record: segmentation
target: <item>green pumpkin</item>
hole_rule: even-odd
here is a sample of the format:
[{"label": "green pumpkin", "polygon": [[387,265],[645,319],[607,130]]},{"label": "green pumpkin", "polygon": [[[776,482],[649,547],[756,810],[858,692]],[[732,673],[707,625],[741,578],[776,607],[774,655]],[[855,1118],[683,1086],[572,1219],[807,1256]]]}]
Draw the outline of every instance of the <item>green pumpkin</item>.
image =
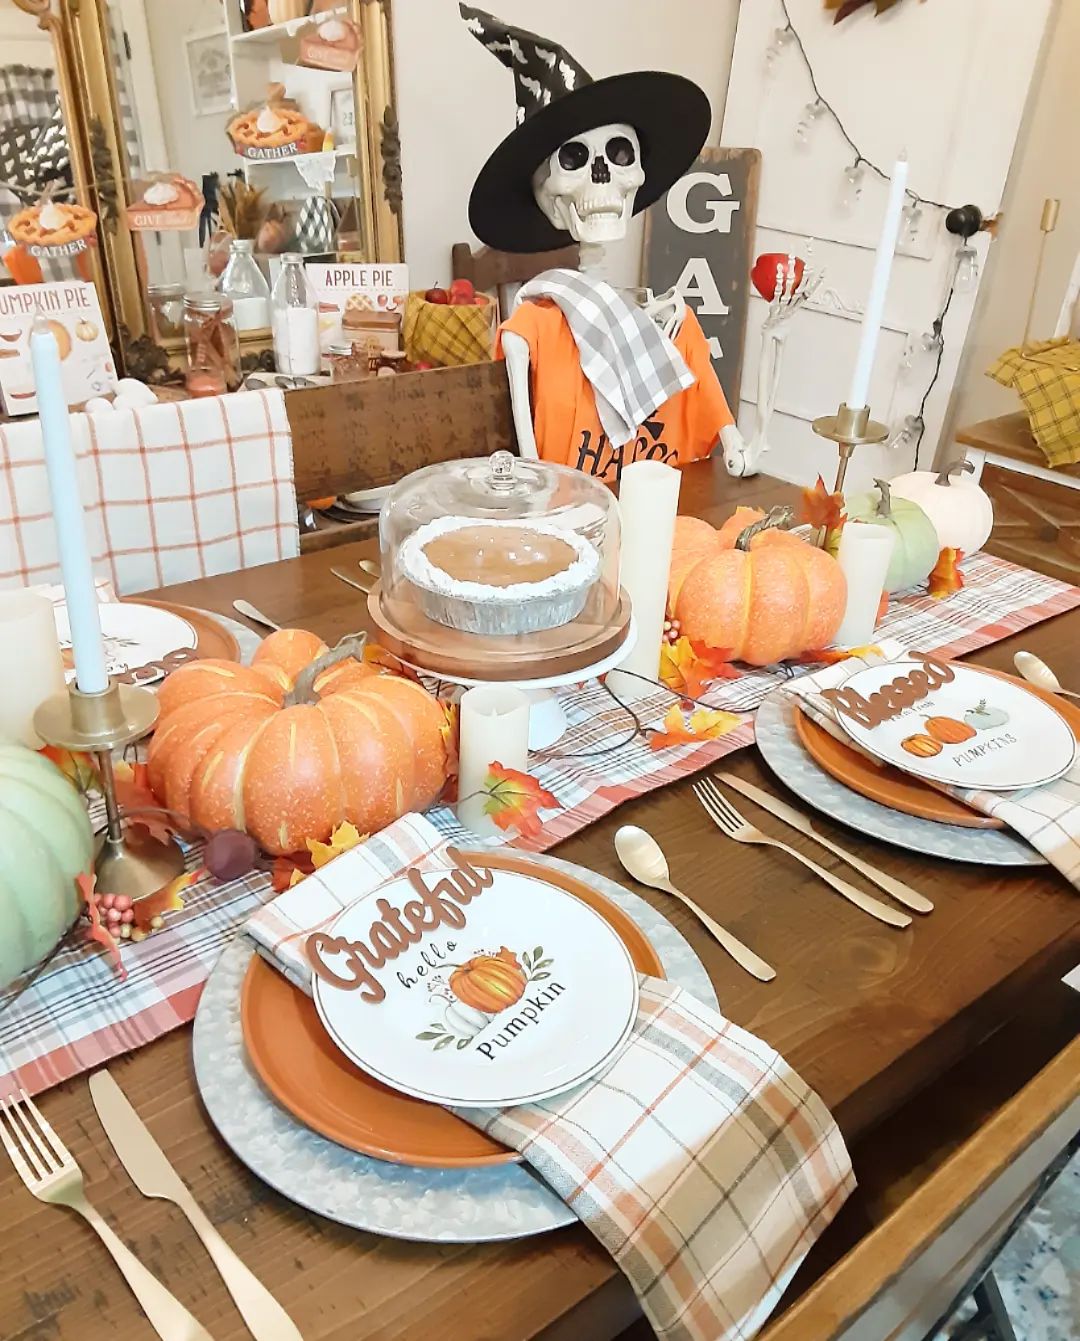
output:
[{"label": "green pumpkin", "polygon": [[67,779],[46,758],[21,745],[0,743],[0,990],[36,964],[54,948],[74,922],[80,907],[75,878],[93,868],[93,834],[83,801]]},{"label": "green pumpkin", "polygon": [[891,593],[922,583],[927,578],[937,562],[940,547],[935,526],[921,506],[906,499],[892,496],[888,482],[876,479],[876,490],[844,499],[846,516],[854,520],[882,525],[896,531],[896,541],[886,577],[885,591]]}]

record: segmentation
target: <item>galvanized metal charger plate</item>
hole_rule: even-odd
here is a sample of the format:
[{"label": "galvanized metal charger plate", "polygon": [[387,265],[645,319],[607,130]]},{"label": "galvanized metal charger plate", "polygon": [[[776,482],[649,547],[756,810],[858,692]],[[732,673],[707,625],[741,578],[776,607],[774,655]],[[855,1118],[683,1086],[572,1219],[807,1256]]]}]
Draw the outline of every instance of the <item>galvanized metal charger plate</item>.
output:
[{"label": "galvanized metal charger plate", "polygon": [[[194,1025],[193,1053],[196,1081],[209,1116],[235,1154],[253,1172],[291,1201],[348,1226],[396,1238],[424,1241],[473,1242],[501,1241],[539,1234],[574,1223],[577,1218],[524,1163],[477,1168],[440,1170],[392,1164],[352,1152],[306,1128],[268,1096],[247,1059],[240,1024],[240,990],[253,950],[242,935],[225,949],[204,990]],[[588,881],[637,921],[659,955],[667,978],[712,1007],[717,998],[703,965],[681,934],[645,900],[602,876],[554,857],[536,856],[529,859]]]},{"label": "galvanized metal charger plate", "polygon": [[937,857],[983,865],[1016,866],[1045,865],[1044,857],[1009,830],[985,830],[939,823],[890,809],[853,791],[825,772],[802,746],[793,723],[797,710],[791,695],[781,688],[769,695],[760,705],[755,720],[755,740],[768,766],[799,798],[834,820],[861,833],[905,849]]}]

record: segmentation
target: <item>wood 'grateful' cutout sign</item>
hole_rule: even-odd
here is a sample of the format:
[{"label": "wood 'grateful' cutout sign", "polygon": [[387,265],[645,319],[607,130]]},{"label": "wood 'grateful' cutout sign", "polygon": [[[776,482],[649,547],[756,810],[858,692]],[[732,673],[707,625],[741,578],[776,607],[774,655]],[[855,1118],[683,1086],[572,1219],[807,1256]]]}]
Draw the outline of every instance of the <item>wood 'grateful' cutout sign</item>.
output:
[{"label": "wood 'grateful' cutout sign", "polygon": [[922,663],[924,669],[901,675],[867,696],[852,688],[824,689],[821,694],[836,710],[861,726],[870,729],[897,718],[904,711],[924,699],[933,691],[954,680],[954,670],[949,664],[930,655],[912,652],[911,658]]}]

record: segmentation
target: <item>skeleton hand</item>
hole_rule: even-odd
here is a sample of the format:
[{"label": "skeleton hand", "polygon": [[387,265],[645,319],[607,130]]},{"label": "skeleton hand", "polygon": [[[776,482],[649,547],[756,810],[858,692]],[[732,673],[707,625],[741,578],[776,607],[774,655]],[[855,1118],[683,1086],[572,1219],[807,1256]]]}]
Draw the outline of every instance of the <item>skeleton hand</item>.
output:
[{"label": "skeleton hand", "polygon": [[824,269],[804,268],[800,281],[796,282],[795,256],[789,255],[787,267],[778,263],[774,294],[769,304],[769,310],[762,327],[762,333],[775,332],[789,321],[799,307],[809,300],[818,289],[824,277]]}]

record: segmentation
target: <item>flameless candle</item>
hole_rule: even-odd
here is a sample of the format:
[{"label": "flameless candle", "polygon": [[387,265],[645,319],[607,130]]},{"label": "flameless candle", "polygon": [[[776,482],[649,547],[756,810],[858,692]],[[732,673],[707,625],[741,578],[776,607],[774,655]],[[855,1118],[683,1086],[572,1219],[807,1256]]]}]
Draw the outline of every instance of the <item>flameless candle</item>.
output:
[{"label": "flameless candle", "polygon": [[847,597],[844,617],[834,639],[835,645],[850,647],[864,646],[872,640],[887,573],[896,540],[895,529],[850,520],[843,525],[837,559],[847,581]]},{"label": "flameless candle", "polygon": [[62,383],[58,344],[45,319],[39,316],[31,329],[30,348],[58,552],[73,647],[77,688],[86,693],[101,693],[109,686],[97,597],[78,484],[77,463],[71,440],[70,416]]},{"label": "flameless candle", "polygon": [[622,470],[619,495],[622,541],[620,582],[630,598],[636,629],[636,644],[613,676],[612,687],[621,698],[638,697],[651,690],[642,680],[618,673],[625,670],[655,681],[658,677],[673,536],[681,480],[680,471],[656,461],[640,461]]},{"label": "flameless candle", "polygon": [[17,740],[37,750],[43,743],[33,729],[33,715],[38,706],[51,696],[64,690],[64,671],[51,600],[39,593],[22,589],[0,593],[0,741]]},{"label": "flameless candle", "polygon": [[856,362],[846,404],[854,410],[868,405],[868,389],[884,312],[885,301],[900,227],[909,167],[906,155],[902,155],[896,162],[890,182],[890,189],[875,258],[873,274],[864,313]]},{"label": "flameless candle", "polygon": [[525,693],[511,685],[483,685],[470,688],[461,698],[458,788],[458,817],[463,824],[477,833],[495,835],[498,831],[492,820],[483,813],[488,797],[482,789],[492,762],[523,772],[527,771],[530,704]]}]

